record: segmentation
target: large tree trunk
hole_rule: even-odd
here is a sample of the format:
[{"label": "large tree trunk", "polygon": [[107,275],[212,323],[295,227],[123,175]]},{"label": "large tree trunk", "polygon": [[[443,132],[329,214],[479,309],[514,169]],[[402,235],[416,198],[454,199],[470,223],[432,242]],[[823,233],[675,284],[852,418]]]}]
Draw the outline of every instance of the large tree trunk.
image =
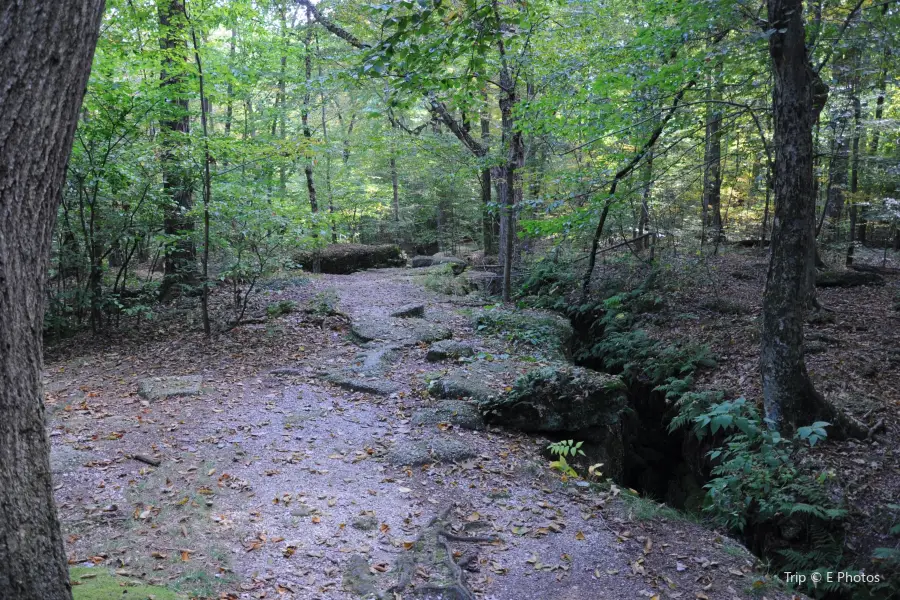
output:
[{"label": "large tree trunk", "polygon": [[0,597],[18,600],[63,600],[71,597],[66,559],[53,496],[41,382],[44,293],[52,235],[78,115],[88,77],[103,7],[103,0],[59,0],[55,2],[6,1],[0,9],[0,112],[4,116],[0,125]]},{"label": "large tree trunk", "polygon": [[768,38],[774,82],[773,106],[775,162],[774,188],[775,202],[770,262],[763,302],[763,325],[761,349],[761,372],[766,416],[780,429],[791,433],[800,424],[818,419],[834,423],[836,435],[850,433],[846,417],[836,411],[814,389],[804,361],[803,327],[807,311],[814,300],[815,208],[813,173],[813,126],[827,98],[828,90],[810,64],[805,43],[802,0],[768,0],[768,20],[775,32]]},{"label": "large tree trunk", "polygon": [[164,222],[164,232],[176,240],[174,244],[167,247],[164,263],[165,275],[160,291],[161,297],[166,298],[177,292],[180,285],[193,285],[197,278],[195,245],[192,238],[194,223],[188,213],[192,207],[192,179],[190,171],[182,157],[182,149],[188,142],[190,123],[188,97],[185,88],[187,52],[185,29],[184,4],[182,0],[160,0],[158,10],[161,33],[160,43],[163,54],[161,69],[161,88],[166,101],[165,116],[161,121],[162,137],[161,161],[164,193],[170,200],[165,209]]}]

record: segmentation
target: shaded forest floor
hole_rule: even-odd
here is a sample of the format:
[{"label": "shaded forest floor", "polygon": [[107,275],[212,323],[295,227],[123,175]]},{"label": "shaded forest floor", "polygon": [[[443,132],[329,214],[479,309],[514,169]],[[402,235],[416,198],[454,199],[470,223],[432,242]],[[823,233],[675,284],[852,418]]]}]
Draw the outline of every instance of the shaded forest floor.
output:
[{"label": "shaded forest floor", "polygon": [[[427,343],[402,344],[377,380],[392,387],[381,395],[344,389],[322,378],[323,367],[334,372],[366,361],[371,344],[361,348],[349,333],[352,320],[380,318],[409,303],[425,304],[425,321],[475,345],[481,361],[503,356],[508,368],[495,370],[497,379],[512,381],[519,371],[542,360],[500,338],[474,332],[465,300],[427,292],[412,269],[389,269],[352,274],[269,281],[249,312],[261,315],[267,305],[290,299],[303,309],[204,339],[189,301],[165,310],[156,321],[131,324],[106,337],[79,336],[49,349],[45,377],[56,492],[71,564],[113,569],[123,584],[136,580],[163,585],[188,597],[338,599],[384,592],[408,574],[421,591],[431,582],[459,579],[474,596],[487,599],[708,598],[789,598],[755,571],[755,560],[736,542],[644,499],[627,497],[616,488],[587,488],[560,481],[542,453],[548,440],[491,429],[471,430],[450,423],[417,418],[437,404],[426,392],[428,380],[449,365],[426,362]],[[896,437],[898,409],[894,300],[898,282],[892,278],[885,287],[820,291],[835,320],[809,327],[825,348],[808,358],[819,388],[869,422],[884,421],[884,428],[866,443],[829,444],[816,457],[839,471],[861,523],[859,543],[869,545],[879,534],[878,507],[900,495],[896,451],[886,440]],[[721,361],[701,384],[757,397],[757,319],[765,270],[763,258],[744,255],[719,258],[673,273],[653,335],[708,342]],[[202,375],[201,394],[148,401],[137,394],[139,382],[150,376]],[[498,537],[498,542],[445,540],[454,555],[472,569],[461,572],[448,565],[439,548],[419,545],[437,528],[458,537]],[[435,459],[409,469],[397,452],[426,448]],[[138,454],[162,461],[156,467],[132,459]],[[91,586],[81,569],[75,592]],[[622,267],[608,264],[597,271],[600,278]],[[225,304],[225,292],[214,296],[214,308]]]}]

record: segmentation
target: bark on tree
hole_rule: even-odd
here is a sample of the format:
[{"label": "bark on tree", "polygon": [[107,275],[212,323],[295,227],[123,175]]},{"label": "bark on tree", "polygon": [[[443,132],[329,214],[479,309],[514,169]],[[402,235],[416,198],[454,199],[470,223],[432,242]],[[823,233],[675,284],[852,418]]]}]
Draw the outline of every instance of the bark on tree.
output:
[{"label": "bark on tree", "polygon": [[650,237],[646,235],[650,217],[649,206],[652,195],[653,173],[653,151],[651,148],[648,153],[642,170],[641,199],[640,213],[638,227],[634,233],[633,238],[637,239],[638,249],[645,249],[649,247],[650,243]]},{"label": "bark on tree", "polygon": [[305,73],[303,102],[301,112],[301,119],[303,134],[307,144],[306,153],[307,157],[304,169],[311,212],[318,213],[318,204],[315,184],[313,174],[312,134],[309,124],[309,110],[311,98],[312,74],[312,51],[311,47],[312,39],[312,20],[311,13],[307,9],[307,25],[303,43],[304,47],[304,73]]},{"label": "bark on tree", "polygon": [[856,434],[848,417],[837,411],[814,389],[805,364],[803,330],[807,311],[814,297],[815,219],[815,204],[813,176],[813,126],[828,97],[828,89],[810,64],[805,41],[802,0],[767,0],[769,26],[776,31],[768,38],[774,84],[773,107],[775,162],[774,185],[775,203],[769,268],[763,302],[763,325],[761,345],[761,375],[766,416],[781,430],[792,433],[798,425],[820,420],[835,424],[832,435]]},{"label": "bark on tree", "polygon": [[849,145],[848,147],[846,119],[841,116],[835,119],[836,127],[835,136],[831,160],[825,214],[828,219],[828,228],[833,233],[843,213],[845,200],[845,191],[848,185]]},{"label": "bark on tree", "polygon": [[861,116],[862,112],[861,103],[857,92],[858,84],[858,79],[852,89],[852,103],[854,113],[850,163],[850,185],[849,189],[851,198],[849,232],[849,242],[845,262],[847,266],[852,265],[854,258],[856,235],[856,227],[858,219],[858,209],[856,195],[858,191],[859,178],[860,142],[862,134]]},{"label": "bark on tree", "polygon": [[0,122],[0,597],[21,600],[64,600],[72,598],[66,559],[54,501],[41,385],[44,294],[51,240],[78,115],[88,77],[103,8],[103,0],[59,0],[52,2],[6,1],[0,11]]},{"label": "bark on tree", "polygon": [[[492,175],[490,166],[482,169],[480,178],[482,207],[482,228],[483,242],[485,255],[492,255],[497,253],[497,240],[499,236],[498,223],[491,210],[492,192]],[[490,112],[487,106],[487,94],[485,91],[483,98],[485,106],[481,112],[480,117],[481,147],[490,148]]]},{"label": "bark on tree", "polygon": [[[711,101],[706,108],[705,154],[704,159],[703,192],[702,202],[704,227],[713,240],[717,240],[722,228],[721,211],[721,185],[722,181],[721,166],[721,130],[722,114],[721,105]],[[709,98],[715,100],[714,96],[711,91]]]},{"label": "bark on tree", "polygon": [[190,132],[190,123],[188,99],[185,88],[185,64],[187,60],[187,47],[185,31],[184,4],[182,0],[161,0],[158,6],[161,35],[160,44],[163,54],[161,69],[161,88],[166,99],[166,117],[161,121],[162,139],[161,161],[164,193],[170,200],[166,207],[164,219],[164,232],[176,241],[167,247],[164,261],[165,275],[160,288],[161,297],[166,298],[178,293],[180,285],[192,285],[196,279],[196,250],[192,237],[194,224],[188,214],[192,207],[192,176],[180,155]]}]

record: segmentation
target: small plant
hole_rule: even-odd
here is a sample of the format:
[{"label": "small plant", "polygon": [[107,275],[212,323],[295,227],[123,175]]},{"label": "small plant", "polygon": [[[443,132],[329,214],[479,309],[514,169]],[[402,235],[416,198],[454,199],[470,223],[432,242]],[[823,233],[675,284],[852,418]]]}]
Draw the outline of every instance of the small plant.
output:
[{"label": "small plant", "polygon": [[342,314],[338,308],[339,298],[336,292],[332,289],[327,289],[317,293],[314,297],[309,300],[305,309],[307,313],[322,317],[339,315]]},{"label": "small plant", "polygon": [[572,440],[564,440],[552,443],[548,447],[549,452],[558,459],[550,462],[550,466],[567,477],[578,477],[578,474],[568,462],[567,457],[585,456],[581,448],[583,441],[575,442]]},{"label": "small plant", "polygon": [[268,317],[273,319],[293,312],[296,310],[297,306],[296,302],[289,300],[285,300],[270,304],[266,308],[266,312]]}]

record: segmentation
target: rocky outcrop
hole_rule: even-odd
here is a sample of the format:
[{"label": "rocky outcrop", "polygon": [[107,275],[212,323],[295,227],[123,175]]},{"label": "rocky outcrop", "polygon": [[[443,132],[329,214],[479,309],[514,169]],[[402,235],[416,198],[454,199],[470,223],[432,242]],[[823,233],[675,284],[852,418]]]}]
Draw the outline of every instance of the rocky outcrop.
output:
[{"label": "rocky outcrop", "polygon": [[544,433],[574,431],[617,423],[626,405],[625,386],[619,377],[565,364],[537,368],[519,378],[510,392],[479,403],[487,422],[526,432],[540,432]]},{"label": "rocky outcrop", "polygon": [[474,347],[470,344],[463,342],[451,340],[442,340],[432,344],[429,349],[426,355],[426,359],[430,362],[437,362],[445,360],[456,360],[460,358],[471,357],[475,354]]},{"label": "rocky outcrop", "polygon": [[484,420],[474,405],[465,402],[452,400],[443,402],[437,406],[419,409],[412,415],[411,424],[415,426],[436,426],[440,424],[450,424],[464,429],[479,430],[484,428]]},{"label": "rocky outcrop", "polygon": [[423,318],[425,313],[425,306],[422,304],[407,304],[390,313],[390,316],[396,318]]},{"label": "rocky outcrop", "polygon": [[871,272],[847,271],[826,271],[817,273],[815,282],[817,287],[841,287],[841,288],[872,285],[880,286],[885,284],[884,278],[877,273]]},{"label": "rocky outcrop", "polygon": [[474,449],[458,439],[445,434],[434,437],[429,440],[418,441],[407,439],[401,440],[388,453],[386,457],[391,464],[397,466],[419,466],[424,464],[440,462],[455,462],[475,457],[477,454]]},{"label": "rocky outcrop", "polygon": [[584,442],[592,459],[604,463],[604,473],[616,478],[624,471],[625,447],[622,418],[627,405],[624,383],[618,377],[566,364],[559,364],[536,369],[519,378],[510,392],[495,396],[479,404],[487,423],[525,432],[569,435]]},{"label": "rocky outcrop", "polygon": [[363,342],[378,340],[397,343],[404,345],[412,345],[423,342],[430,343],[452,337],[452,331],[446,327],[421,319],[402,319],[391,317],[383,317],[364,316],[354,319],[351,325],[351,332],[358,339]]},{"label": "rocky outcrop", "polygon": [[492,388],[487,384],[485,374],[478,371],[464,371],[460,370],[449,373],[441,378],[430,381],[428,385],[428,393],[434,397],[445,399],[471,399],[480,404],[500,395],[500,391]]},{"label": "rocky outcrop", "polygon": [[315,251],[305,251],[296,253],[293,257],[295,263],[299,264],[304,270],[311,271],[315,270],[318,262],[318,271],[322,273],[335,274],[348,274],[364,269],[398,267],[405,266],[406,258],[398,245],[393,244],[375,245],[349,244],[333,244]]},{"label": "rocky outcrop", "polygon": [[447,264],[451,265],[455,275],[457,275],[463,272],[469,264],[465,260],[451,256],[443,256],[435,255],[433,256],[416,256],[412,258],[410,263],[413,268],[421,268]]}]

